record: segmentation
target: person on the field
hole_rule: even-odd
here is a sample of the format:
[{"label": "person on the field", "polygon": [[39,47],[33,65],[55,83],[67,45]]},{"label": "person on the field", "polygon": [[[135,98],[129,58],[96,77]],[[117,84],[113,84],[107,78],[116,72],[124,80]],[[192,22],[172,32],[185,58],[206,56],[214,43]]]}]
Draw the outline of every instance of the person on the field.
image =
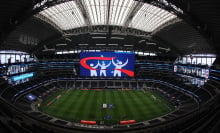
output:
[{"label": "person on the field", "polygon": [[111,62],[108,62],[110,63],[106,65],[104,61],[102,61],[101,65],[98,60],[98,63],[101,68],[100,72],[100,76],[103,76],[101,75],[106,76],[106,68],[110,66],[111,64]]},{"label": "person on the field", "polygon": [[[90,70],[90,76],[97,76],[97,71],[95,70]],[[91,67],[95,69],[100,65],[98,63],[95,67],[94,64],[90,64],[90,68]]]},{"label": "person on the field", "polygon": [[117,62],[116,64],[112,58],[112,62],[115,67],[115,68],[113,76],[116,77],[116,76],[121,77],[121,71],[117,70],[118,69],[122,69],[122,67],[126,66],[128,62],[128,58],[124,64],[123,65],[122,61],[118,60],[116,60]]}]

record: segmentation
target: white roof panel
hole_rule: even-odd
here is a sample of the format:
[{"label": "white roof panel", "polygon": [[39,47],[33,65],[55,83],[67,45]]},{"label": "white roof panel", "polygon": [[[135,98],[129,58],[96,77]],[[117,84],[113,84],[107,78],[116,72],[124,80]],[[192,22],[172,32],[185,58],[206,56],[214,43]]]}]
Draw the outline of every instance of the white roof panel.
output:
[{"label": "white roof panel", "polygon": [[[81,0],[83,6],[86,11],[84,12],[88,14],[88,18],[92,25],[112,25],[125,26],[125,24],[128,19],[130,14],[138,2],[134,0],[110,0],[110,4],[108,0]],[[64,30],[68,30],[88,25],[84,22],[86,22],[83,17],[82,13],[79,7],[75,1],[70,1],[64,3],[53,6],[44,10],[39,13],[56,24],[60,29]],[[137,12],[129,23],[129,27],[137,29],[148,32],[152,32],[157,28],[167,22],[177,17],[169,12],[155,6],[145,3]],[[109,4],[109,9],[108,7]]]},{"label": "white roof panel", "polygon": [[129,27],[137,29],[146,31],[147,32],[151,32],[160,26],[172,19],[176,18],[176,16],[169,12],[162,9],[149,4],[145,3],[142,7],[137,13],[134,17],[129,25]]},{"label": "white roof panel", "polygon": [[112,25],[116,25],[123,26],[125,22],[129,16],[129,13],[132,11],[134,6],[135,6],[136,2],[132,0],[112,0],[110,5],[110,9],[109,24]]},{"label": "white roof panel", "polygon": [[83,0],[82,2],[84,3],[85,7],[85,8],[87,11],[89,15],[89,19],[91,20],[91,24],[94,25],[106,25],[107,23],[107,8],[108,0]]},{"label": "white roof panel", "polygon": [[81,12],[74,1],[71,1],[67,2],[51,7],[40,12],[40,14],[51,20],[53,22],[63,30],[67,30],[79,27],[81,27],[85,25],[85,21],[84,20]]}]

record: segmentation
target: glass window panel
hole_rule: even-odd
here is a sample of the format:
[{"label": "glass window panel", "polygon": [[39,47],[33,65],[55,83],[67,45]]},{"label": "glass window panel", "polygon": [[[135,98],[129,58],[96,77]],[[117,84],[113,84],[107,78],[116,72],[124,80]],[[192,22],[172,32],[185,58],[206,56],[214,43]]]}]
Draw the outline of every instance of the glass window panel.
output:
[{"label": "glass window panel", "polygon": [[26,58],[25,60],[26,56],[24,55],[22,55],[21,58],[21,62],[25,62]]},{"label": "glass window panel", "polygon": [[202,65],[206,65],[206,58],[202,58],[202,62],[201,63]]},{"label": "glass window panel", "polygon": [[10,58],[11,55],[10,54],[6,54],[6,63],[11,63],[11,58],[10,60],[11,56]]},{"label": "glass window panel", "polygon": [[84,0],[83,2],[85,3],[86,9],[89,15],[89,19],[91,20],[92,25],[102,25],[106,24],[106,16],[105,18],[107,11],[107,2],[109,1],[105,0]]},{"label": "glass window panel", "polygon": [[154,6],[150,5],[146,3],[142,7],[137,13],[132,20],[129,26],[130,27],[149,32],[151,32],[163,24],[171,20],[172,19],[176,18],[176,16],[164,10]]},{"label": "glass window panel", "polygon": [[[216,55],[214,54],[191,54],[191,55],[187,55],[179,59],[179,62],[183,64],[192,64],[190,63],[200,65],[205,65],[212,66],[212,65],[214,62],[216,58]],[[191,58],[192,55],[192,59]]]},{"label": "glass window panel", "polygon": [[20,55],[16,54],[16,59],[19,63],[20,61]]},{"label": "glass window panel", "polygon": [[63,30],[67,30],[83,26],[85,25],[85,23],[81,12],[74,1],[70,1],[51,7],[46,9],[40,12],[41,16],[42,15],[53,22],[57,25]]},{"label": "glass window panel", "polygon": [[[133,10],[135,6],[138,2],[134,0],[111,0],[110,3],[110,9],[108,14],[108,0],[82,0],[83,6],[84,6],[87,13],[88,13],[88,17],[91,23],[91,25],[107,25],[105,24],[124,26],[130,14]],[[84,26],[86,26],[82,13],[75,1],[70,1],[45,9],[46,10],[40,12],[40,14],[49,19],[53,22],[63,30],[67,30]],[[176,16],[164,10],[149,4],[145,3],[141,8],[135,15],[131,21],[129,25],[129,27],[141,30],[148,32],[151,32],[160,26],[169,21],[172,19],[176,18]],[[107,18],[109,13],[109,19]]]},{"label": "glass window panel", "polygon": [[124,25],[124,24],[128,17],[130,12],[132,11],[134,6],[135,6],[136,2],[132,0],[113,0],[115,1],[111,1],[110,8],[109,24],[114,25]]},{"label": "glass window panel", "polygon": [[6,62],[6,55],[5,54],[1,54],[1,64],[5,64]]},{"label": "glass window panel", "polygon": [[25,57],[26,57],[28,63],[30,60],[30,55],[26,55]]},{"label": "glass window panel", "polygon": [[183,57],[183,59],[182,63],[185,64],[187,63],[187,58],[185,57]]},{"label": "glass window panel", "polygon": [[13,54],[10,56],[11,62],[11,63],[15,63],[15,54]]},{"label": "glass window panel", "polygon": [[207,65],[210,66],[211,66],[212,62],[212,58],[207,58]]}]

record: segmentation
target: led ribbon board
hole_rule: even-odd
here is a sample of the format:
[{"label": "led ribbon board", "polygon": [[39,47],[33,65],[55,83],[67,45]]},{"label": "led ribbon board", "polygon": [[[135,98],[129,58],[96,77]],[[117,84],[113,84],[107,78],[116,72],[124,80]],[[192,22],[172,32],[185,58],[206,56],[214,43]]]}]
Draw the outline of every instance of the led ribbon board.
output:
[{"label": "led ribbon board", "polygon": [[11,77],[12,81],[16,81],[24,79],[29,78],[34,76],[34,72],[30,73],[28,73],[16,76]]},{"label": "led ribbon board", "polygon": [[104,77],[108,76],[113,77],[123,77],[125,76],[134,77],[134,65],[135,55],[134,53],[114,52],[81,52],[80,55],[80,75],[83,76],[100,76]]}]

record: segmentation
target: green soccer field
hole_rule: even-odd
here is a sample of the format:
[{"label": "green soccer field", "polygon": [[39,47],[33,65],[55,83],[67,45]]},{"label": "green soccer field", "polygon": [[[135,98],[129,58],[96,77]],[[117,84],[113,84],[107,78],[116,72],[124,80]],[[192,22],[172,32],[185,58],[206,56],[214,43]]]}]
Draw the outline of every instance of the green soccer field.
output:
[{"label": "green soccer field", "polygon": [[[102,121],[104,121],[105,125],[113,125],[118,123],[123,120],[135,120],[138,122],[148,120],[159,116],[164,115],[174,110],[174,106],[167,101],[163,98],[156,94],[149,91],[133,90],[126,91],[118,90],[104,90],[100,91],[92,90],[69,90],[67,91],[59,91],[55,93],[50,97],[46,100],[41,103],[40,110],[50,115],[66,120],[75,122],[79,122],[81,120]],[[113,104],[113,108],[109,108],[103,109],[102,107],[104,103],[109,104]],[[55,102],[48,106],[46,105],[55,99],[59,95],[61,95],[59,99],[55,100]],[[108,120],[105,119],[105,116],[109,116],[112,117]],[[152,97],[156,97],[156,101],[154,98]]]}]

